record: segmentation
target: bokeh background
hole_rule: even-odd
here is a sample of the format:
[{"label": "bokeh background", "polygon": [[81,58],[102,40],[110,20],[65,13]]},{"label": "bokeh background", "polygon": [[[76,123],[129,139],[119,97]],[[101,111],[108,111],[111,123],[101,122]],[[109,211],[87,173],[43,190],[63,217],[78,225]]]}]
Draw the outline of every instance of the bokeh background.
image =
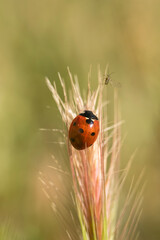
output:
[{"label": "bokeh background", "polygon": [[[45,76],[57,82],[57,88],[62,96],[62,92],[56,72],[60,72],[67,85],[69,80],[66,68],[68,65],[72,72],[77,74],[79,78],[81,89],[86,89],[87,76],[91,63],[93,71],[92,86],[96,88],[96,77],[97,65],[100,64],[103,70],[108,62],[110,71],[115,73],[111,77],[120,82],[122,86],[119,91],[119,98],[122,116],[125,121],[122,134],[127,135],[122,151],[122,160],[127,162],[134,150],[138,149],[133,165],[133,172],[139,173],[142,168],[146,168],[144,179],[146,183],[143,206],[143,214],[137,228],[141,232],[140,239],[147,240],[160,240],[160,127],[160,117],[159,113],[160,103],[160,31],[159,27],[160,19],[160,4],[158,0],[110,0],[106,1],[86,0],[45,0],[24,1],[0,0],[0,136],[0,239],[14,239],[41,240],[68,239],[63,220],[54,214],[47,199],[43,193],[41,184],[38,179],[38,171],[48,171],[46,166],[52,161],[51,157],[53,153],[65,170],[69,170],[67,154],[65,146],[60,147],[52,141],[61,140],[61,135],[50,132],[41,132],[38,128],[64,128],[59,113],[44,80]],[[61,198],[56,201],[61,201],[61,213],[65,213],[65,206],[72,208],[72,203],[67,195],[70,190],[70,180],[65,180],[65,175],[61,180],[57,180],[57,174],[54,170],[50,176],[61,191]],[[112,100],[113,90],[111,86],[107,86]]]}]

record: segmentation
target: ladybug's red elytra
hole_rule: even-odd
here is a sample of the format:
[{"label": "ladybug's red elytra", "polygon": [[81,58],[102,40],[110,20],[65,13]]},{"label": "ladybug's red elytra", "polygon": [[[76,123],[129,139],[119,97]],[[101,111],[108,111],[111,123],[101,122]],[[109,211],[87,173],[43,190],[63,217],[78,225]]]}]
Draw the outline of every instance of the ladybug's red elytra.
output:
[{"label": "ladybug's red elytra", "polygon": [[86,110],[84,112],[79,114],[76,118],[74,118],[70,126],[69,133],[69,138],[72,145],[72,146],[78,150],[82,150],[89,147],[94,143],[97,138],[99,131],[99,121],[97,117],[97,116],[94,115],[92,111]]}]

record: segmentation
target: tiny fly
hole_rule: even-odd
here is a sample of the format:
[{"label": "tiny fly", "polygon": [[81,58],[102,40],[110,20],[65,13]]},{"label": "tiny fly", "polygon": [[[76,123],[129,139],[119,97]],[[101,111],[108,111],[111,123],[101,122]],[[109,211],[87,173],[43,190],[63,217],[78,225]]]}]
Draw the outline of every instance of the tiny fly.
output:
[{"label": "tiny fly", "polygon": [[107,74],[105,77],[105,85],[108,85],[109,83],[114,87],[119,87],[117,88],[121,87],[121,83],[116,81],[111,78],[111,74],[114,72]]},{"label": "tiny fly", "polygon": [[112,84],[112,80],[110,76],[111,76],[111,74],[107,74],[107,76],[105,78],[105,85],[108,85],[110,81]]}]

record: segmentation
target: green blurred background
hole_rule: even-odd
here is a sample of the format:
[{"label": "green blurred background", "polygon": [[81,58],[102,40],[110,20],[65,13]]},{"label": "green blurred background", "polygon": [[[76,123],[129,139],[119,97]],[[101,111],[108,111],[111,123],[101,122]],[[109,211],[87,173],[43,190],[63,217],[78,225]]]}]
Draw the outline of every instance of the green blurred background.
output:
[{"label": "green blurred background", "polygon": [[[108,62],[111,71],[115,72],[112,76],[116,81],[120,81],[122,86],[119,91],[122,116],[126,121],[122,132],[128,134],[122,150],[123,161],[127,161],[132,152],[138,147],[138,151],[133,166],[134,172],[139,172],[141,168],[146,167],[145,178],[147,185],[144,193],[143,214],[137,229],[141,232],[140,240],[156,240],[160,239],[160,123],[159,107],[160,97],[160,46],[160,31],[159,27],[160,19],[160,2],[156,0],[112,0],[105,1],[85,0],[46,0],[24,1],[0,0],[0,134],[0,221],[0,239],[17,239],[38,240],[69,239],[63,227],[64,222],[58,221],[42,191],[42,187],[38,179],[38,172],[45,169],[53,153],[64,168],[69,169],[65,146],[59,147],[51,142],[61,139],[60,135],[47,132],[40,132],[38,128],[63,128],[58,111],[44,80],[45,76],[56,81],[58,90],[62,94],[58,81],[57,72],[59,71],[68,84],[68,75],[65,67],[69,66],[72,72],[78,75],[81,88],[86,88],[87,74],[91,63],[93,70],[93,88],[95,85],[97,64],[101,64],[103,70]],[[61,199],[63,205],[72,207],[72,203],[66,195],[70,188],[70,181],[65,179],[57,182],[56,171],[51,176],[60,189],[68,190]],[[113,92],[112,87],[108,85],[108,91]]]}]

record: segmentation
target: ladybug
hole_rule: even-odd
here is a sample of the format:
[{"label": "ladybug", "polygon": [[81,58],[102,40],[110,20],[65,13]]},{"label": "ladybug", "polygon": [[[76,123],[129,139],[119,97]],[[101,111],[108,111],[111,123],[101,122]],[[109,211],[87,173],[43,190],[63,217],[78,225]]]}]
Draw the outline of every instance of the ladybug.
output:
[{"label": "ladybug", "polygon": [[72,145],[72,146],[78,150],[82,150],[86,148],[91,146],[95,141],[97,138],[99,131],[99,121],[97,117],[97,116],[94,115],[92,111],[86,110],[84,112],[79,114],[76,118],[74,118],[70,126],[69,133],[69,138]]}]

